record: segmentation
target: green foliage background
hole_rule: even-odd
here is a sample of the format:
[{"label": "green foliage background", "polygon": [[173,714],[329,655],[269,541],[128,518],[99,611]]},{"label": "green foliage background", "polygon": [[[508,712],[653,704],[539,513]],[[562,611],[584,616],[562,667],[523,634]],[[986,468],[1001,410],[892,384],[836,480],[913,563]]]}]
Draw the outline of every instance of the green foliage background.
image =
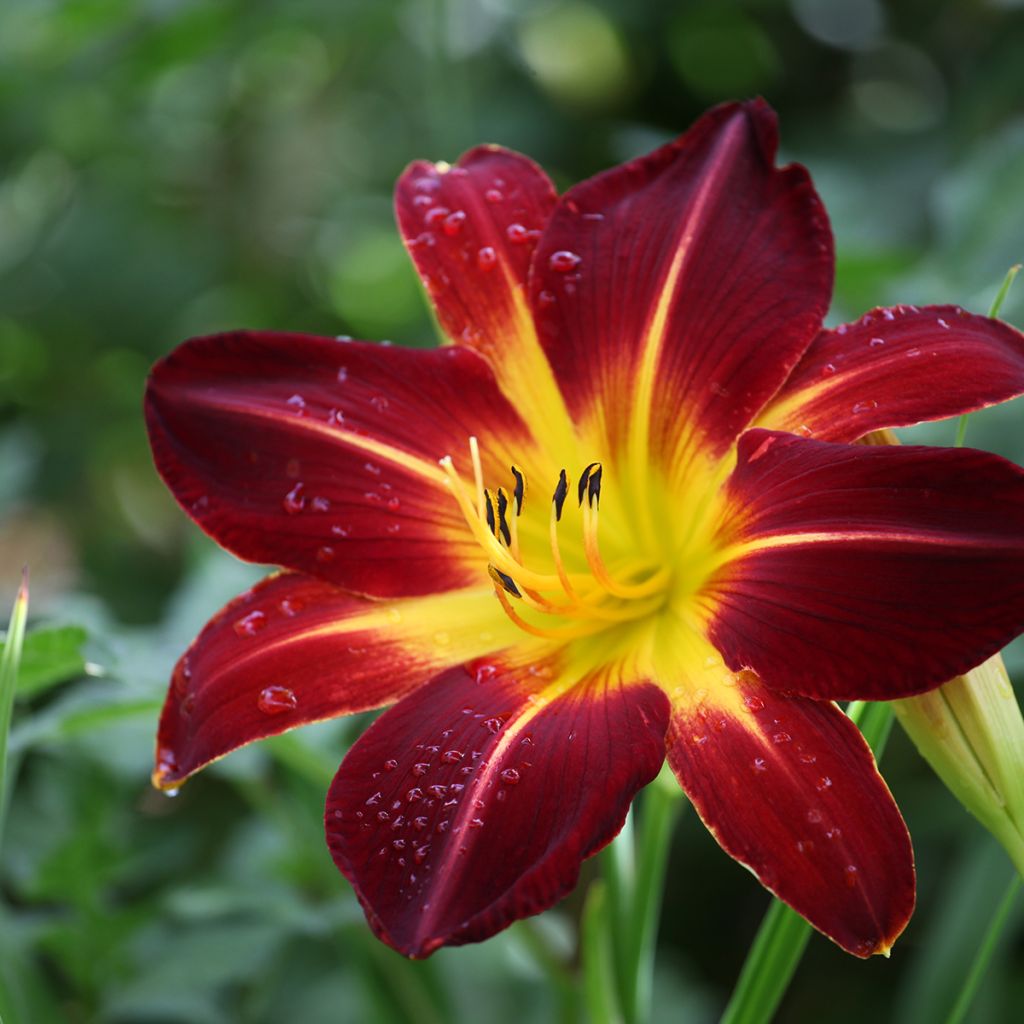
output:
[{"label": "green foliage background", "polygon": [[[668,139],[714,101],[761,92],[781,111],[784,155],[809,165],[832,216],[839,256],[835,320],[885,302],[956,302],[983,312],[1009,265],[1024,258],[1024,8],[1013,0],[618,0],[6,0],[0,7],[0,597],[8,608],[25,561],[33,567],[33,623],[67,628],[31,642],[44,667],[22,687],[11,744],[18,774],[4,834],[0,872],[0,1014],[6,1022],[324,1022],[566,1019],[533,951],[541,939],[572,969],[579,899],[489,942],[409,965],[370,938],[351,893],[330,864],[319,826],[324,789],[360,722],[322,725],[230,756],[170,801],[147,788],[152,733],[172,662],[211,613],[261,574],[213,548],[176,508],[151,467],[139,409],[147,366],[185,336],[245,325],[433,344],[433,326],[390,217],[390,185],[413,157],[450,158],[479,141],[496,141],[532,154],[563,186]],[[916,838],[920,910],[889,961],[856,962],[816,936],[779,1021],[939,1021],[1011,873],[1007,861],[896,734],[882,766]],[[720,1011],[767,901],[764,891],[718,850],[692,815],[678,829],[667,886],[655,997],[657,1021],[712,1021]],[[970,1020],[1009,1023],[1024,1000],[1024,955],[1019,907]],[[1024,462],[1020,404],[975,417],[967,441]],[[1024,324],[1024,286],[1002,310],[1009,322]],[[952,423],[915,434],[934,443],[953,443]],[[1024,658],[1011,652],[1010,665],[1020,683]]]}]

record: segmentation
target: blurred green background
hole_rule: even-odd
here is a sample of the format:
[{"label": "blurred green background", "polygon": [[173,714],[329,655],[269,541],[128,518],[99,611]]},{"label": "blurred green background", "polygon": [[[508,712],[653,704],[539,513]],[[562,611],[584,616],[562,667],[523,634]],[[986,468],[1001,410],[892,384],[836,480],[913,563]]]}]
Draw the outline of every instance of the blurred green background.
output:
[{"label": "blurred green background", "polygon": [[[4,833],[0,877],[0,1010],[5,1022],[319,1022],[557,1021],[558,1005],[531,950],[540,936],[573,969],[579,894],[532,926],[518,925],[493,941],[409,965],[371,939],[352,896],[330,863],[319,825],[325,785],[361,722],[320,726],[230,756],[170,801],[147,788],[155,719],[171,664],[212,611],[262,574],[213,548],[181,514],[152,470],[139,409],[147,367],[185,336],[239,326],[304,330],[425,345],[435,341],[425,303],[391,219],[390,186],[409,160],[451,158],[480,141],[500,142],[536,157],[562,187],[669,138],[716,101],[763,93],[781,113],[784,157],[808,164],[832,215],[839,257],[834,320],[889,302],[954,302],[984,312],[1009,265],[1024,259],[1024,6],[1017,0],[695,0],[3,0],[0,9],[0,608],[9,608],[23,562],[31,564],[33,623],[84,628],[55,636],[67,668],[20,697],[11,744],[19,774]],[[890,960],[859,963],[816,936],[778,1020],[929,1024],[941,1014],[1011,873],[1008,862],[896,734],[882,766],[916,839],[920,909]],[[657,1021],[714,1021],[721,1010],[768,899],[760,886],[721,853],[691,814],[678,830],[669,872],[655,992]],[[1024,934],[1019,906],[969,1020],[1014,1022],[1024,999]],[[1024,407],[1011,405],[974,418],[967,441],[1024,462]],[[1004,305],[1003,318],[1024,325],[1024,285]],[[914,432],[931,443],[953,443],[952,423]],[[1011,651],[1010,666],[1020,684],[1024,658]]]}]

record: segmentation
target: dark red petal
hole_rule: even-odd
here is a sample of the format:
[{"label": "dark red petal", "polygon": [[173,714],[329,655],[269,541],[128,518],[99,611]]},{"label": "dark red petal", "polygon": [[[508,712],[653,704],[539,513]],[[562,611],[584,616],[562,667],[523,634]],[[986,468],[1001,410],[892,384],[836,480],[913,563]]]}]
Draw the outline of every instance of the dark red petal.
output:
[{"label": "dark red petal", "polygon": [[516,328],[524,308],[522,300],[532,253],[554,206],[556,195],[550,180],[536,164],[520,154],[494,146],[480,146],[466,153],[454,167],[418,161],[408,167],[396,185],[395,204],[400,230],[434,305],[439,319],[449,337],[489,354],[509,340],[508,333]]},{"label": "dark red petal", "polygon": [[802,439],[790,434],[751,430],[740,439],[737,465],[726,490],[735,517],[721,532],[730,560],[714,574],[709,590],[709,635],[732,669],[751,668],[770,686],[828,699],[891,699],[924,691],[980,663],[1024,629],[1024,471],[997,456],[972,450],[843,445]]},{"label": "dark red petal", "polygon": [[210,621],[177,664],[160,721],[154,783],[162,788],[172,788],[203,766],[242,745],[311,722],[374,708],[400,699],[449,666],[514,642],[516,632],[488,592],[466,591],[385,604],[356,597],[315,578],[286,572],[269,578],[227,605]]},{"label": "dark red petal", "polygon": [[913,912],[915,883],[913,857],[908,831],[859,731],[834,704],[773,693],[748,673],[737,687],[743,710],[716,706],[714,699],[676,707],[668,735],[668,761],[706,825],[726,852],[751,869],[766,887],[844,949],[860,957],[888,951]]},{"label": "dark red petal", "polygon": [[649,431],[651,448],[668,458],[694,452],[693,431],[716,454],[722,454],[778,388],[819,329],[829,302],[833,271],[832,240],[826,214],[803,167],[774,168],[778,129],[774,113],[760,100],[718,107],[705,115],[682,137],[644,157],[579,184],[561,198],[535,256],[531,277],[531,296],[541,338],[575,419],[587,422],[598,403],[604,406],[601,427],[611,448],[634,429],[633,445],[646,457],[645,431]]},{"label": "dark red petal", "polygon": [[547,701],[530,699],[543,686],[525,671],[520,678],[485,665],[473,672],[455,668],[382,715],[347,755],[330,790],[326,807],[327,839],[336,864],[353,885],[377,936],[407,956],[424,958],[440,946],[484,940],[516,920],[549,908],[575,885],[581,861],[599,850],[620,830],[634,793],[656,775],[662,762],[669,707],[663,692],[648,684],[625,686],[589,681]]},{"label": "dark red petal", "polygon": [[502,388],[540,432],[564,434],[567,428],[564,406],[537,337],[526,296],[526,282],[531,257],[555,202],[555,190],[542,170],[523,155],[494,146],[480,146],[466,153],[454,167],[418,161],[405,170],[396,187],[395,204],[400,230],[446,334],[457,343],[474,348],[490,359]]},{"label": "dark red petal", "polygon": [[834,441],[854,441],[870,431],[969,413],[1024,393],[1024,336],[1009,325],[950,306],[915,307],[901,306],[870,311],[857,322],[821,332],[768,408],[759,416],[759,425]]},{"label": "dark red petal", "polygon": [[145,412],[157,468],[183,508],[214,539],[241,558],[300,570],[359,592],[385,597],[426,594],[480,582],[486,569],[445,481],[437,460],[448,453],[471,479],[466,443],[470,434],[482,435],[485,470],[509,479],[509,466],[532,441],[522,421],[498,389],[485,361],[468,349],[414,350],[287,334],[241,332],[187,341],[154,368],[147,390]]}]

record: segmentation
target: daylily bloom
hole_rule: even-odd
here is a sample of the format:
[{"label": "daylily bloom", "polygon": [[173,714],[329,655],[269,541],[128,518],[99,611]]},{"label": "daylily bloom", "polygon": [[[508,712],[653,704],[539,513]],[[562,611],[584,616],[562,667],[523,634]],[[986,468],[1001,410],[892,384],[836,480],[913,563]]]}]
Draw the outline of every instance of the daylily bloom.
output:
[{"label": "daylily bloom", "polygon": [[327,844],[380,938],[411,957],[485,937],[558,901],[575,883],[581,863],[617,835],[634,794],[668,764],[720,845],[827,936],[858,957],[887,951],[912,913],[915,877],[908,831],[863,739],[834,701],[897,698],[925,691],[985,660],[1024,626],[1024,472],[999,457],[976,451],[853,445],[866,432],[967,412],[1024,392],[1024,337],[1010,327],[951,306],[881,308],[844,327],[822,329],[834,275],[829,221],[804,167],[775,167],[776,117],[762,101],[716,107],[675,142],[556,195],[547,177],[528,159],[492,145],[471,150],[454,165],[414,162],[397,183],[398,224],[451,345],[424,351],[287,334],[242,332],[188,341],[154,368],[145,409],[157,467],[187,514],[223,546],[242,558],[284,567],[216,615],[177,665],[159,728],[155,784],[168,789],[239,745],[306,723],[392,703],[345,756],[326,800]]}]

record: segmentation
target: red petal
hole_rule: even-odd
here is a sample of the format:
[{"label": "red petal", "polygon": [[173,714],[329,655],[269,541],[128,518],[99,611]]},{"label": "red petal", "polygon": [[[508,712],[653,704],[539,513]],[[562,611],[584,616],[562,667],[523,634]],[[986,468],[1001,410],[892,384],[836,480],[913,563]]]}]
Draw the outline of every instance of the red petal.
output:
[{"label": "red petal", "polygon": [[995,455],[965,449],[875,448],[804,440],[789,434],[751,430],[740,440],[738,462],[726,492],[735,517],[721,532],[731,560],[716,572],[709,589],[709,634],[731,669],[752,668],[769,686],[830,699],[890,699],[924,691],[980,663],[1024,629],[1024,471]]},{"label": "red petal", "polygon": [[423,958],[439,947],[486,939],[518,919],[549,908],[575,885],[581,861],[603,847],[620,830],[634,793],[655,776],[663,760],[669,703],[654,686],[584,683],[548,701],[531,699],[538,682],[525,672],[521,679],[486,666],[474,676],[463,668],[453,670],[384,713],[347,755],[331,788],[326,807],[327,839],[337,866],[353,884],[377,936],[408,956]]},{"label": "red petal", "polygon": [[513,642],[516,634],[490,593],[471,591],[385,604],[360,599],[312,577],[283,573],[265,580],[223,608],[206,626],[176,666],[160,723],[154,783],[165,789],[176,785],[200,768],[237,747],[306,723],[374,708],[398,700],[447,667]]},{"label": "red petal", "polygon": [[373,596],[409,596],[459,587],[485,579],[480,556],[436,461],[449,453],[468,471],[467,440],[472,433],[482,435],[485,470],[511,481],[508,467],[532,441],[522,421],[498,389],[484,360],[468,349],[412,350],[286,334],[236,333],[188,341],[155,367],[146,394],[146,415],[157,468],[185,510],[218,542],[243,559],[286,566]]},{"label": "red petal", "polygon": [[778,132],[774,113],[761,101],[712,109],[679,139],[642,158],[581,183],[562,197],[535,256],[530,289],[541,337],[574,417],[583,422],[602,404],[605,443],[626,437],[631,427],[637,455],[646,459],[647,445],[667,455],[694,451],[687,443],[694,430],[720,455],[777,389],[819,329],[829,301],[833,270],[832,239],[824,210],[802,166],[773,167]]},{"label": "red petal", "polygon": [[396,186],[395,203],[400,230],[429,294],[441,324],[450,338],[485,354],[491,360],[501,387],[541,432],[565,432],[565,411],[549,366],[539,344],[525,294],[530,259],[555,203],[555,192],[544,172],[525,156],[494,146],[480,146],[468,152],[452,167],[419,161],[407,168]]},{"label": "red petal", "polygon": [[1024,336],[1006,323],[967,313],[955,306],[899,307],[871,311],[855,323],[821,332],[768,408],[759,416],[759,425],[835,441],[854,441],[870,431],[969,413],[1024,393]]},{"label": "red petal", "polygon": [[721,707],[712,700],[676,706],[668,736],[668,761],[707,826],[725,851],[752,870],[763,884],[844,949],[861,957],[886,952],[905,927],[914,907],[914,869],[910,835],[859,731],[834,704],[774,694],[748,673]]}]

